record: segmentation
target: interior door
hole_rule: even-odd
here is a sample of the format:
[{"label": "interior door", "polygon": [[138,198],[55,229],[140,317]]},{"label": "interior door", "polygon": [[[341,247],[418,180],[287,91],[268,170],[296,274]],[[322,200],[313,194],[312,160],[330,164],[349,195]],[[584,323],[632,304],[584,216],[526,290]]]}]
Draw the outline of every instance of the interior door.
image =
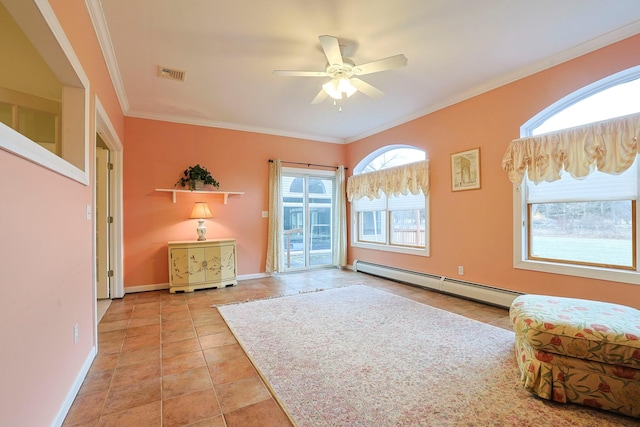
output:
[{"label": "interior door", "polygon": [[109,150],[103,147],[98,146],[96,149],[96,205],[95,209],[96,229],[96,294],[98,299],[106,299],[110,298],[110,265],[109,261],[110,245],[110,232],[109,185],[109,175],[110,167]]},{"label": "interior door", "polygon": [[283,171],[281,192],[283,199],[283,208],[281,224],[283,224],[284,266],[286,270],[332,265],[333,239],[332,225],[334,212],[334,174],[327,175],[297,174]]}]

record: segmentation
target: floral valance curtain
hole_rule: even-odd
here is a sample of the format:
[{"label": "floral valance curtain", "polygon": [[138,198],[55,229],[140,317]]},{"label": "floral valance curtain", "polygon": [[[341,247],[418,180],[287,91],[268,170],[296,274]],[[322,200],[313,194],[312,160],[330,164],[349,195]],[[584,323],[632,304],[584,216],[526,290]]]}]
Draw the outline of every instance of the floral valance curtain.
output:
[{"label": "floral valance curtain", "polygon": [[427,160],[385,169],[378,171],[354,175],[349,178],[347,184],[347,193],[349,202],[367,197],[371,200],[375,198],[380,198],[380,190],[388,197],[400,195],[405,195],[409,193],[417,195],[421,189],[425,196],[429,194],[429,162]]},{"label": "floral valance curtain", "polygon": [[631,166],[638,152],[638,138],[640,131],[640,114],[630,115],[531,137],[516,139],[511,142],[502,160],[502,167],[508,174],[510,181],[516,184],[520,184],[526,171],[528,179],[535,183],[544,181],[551,182],[559,179],[562,168],[574,178],[582,178],[594,171],[596,167],[598,171],[609,174],[620,174]]}]

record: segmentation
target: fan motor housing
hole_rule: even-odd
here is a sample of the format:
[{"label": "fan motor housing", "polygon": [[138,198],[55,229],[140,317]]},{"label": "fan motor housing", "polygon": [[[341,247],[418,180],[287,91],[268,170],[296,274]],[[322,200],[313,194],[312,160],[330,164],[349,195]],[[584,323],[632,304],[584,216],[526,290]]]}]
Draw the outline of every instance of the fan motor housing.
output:
[{"label": "fan motor housing", "polygon": [[349,59],[343,59],[343,64],[328,64],[326,68],[326,73],[332,78],[336,78],[345,77],[349,78],[358,73],[358,69],[353,62]]}]

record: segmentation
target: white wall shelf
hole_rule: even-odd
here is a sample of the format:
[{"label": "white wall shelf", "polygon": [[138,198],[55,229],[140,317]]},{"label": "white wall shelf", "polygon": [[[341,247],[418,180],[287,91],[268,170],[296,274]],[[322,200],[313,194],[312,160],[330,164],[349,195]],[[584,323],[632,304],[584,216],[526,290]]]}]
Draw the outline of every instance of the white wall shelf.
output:
[{"label": "white wall shelf", "polygon": [[176,193],[186,193],[201,194],[222,195],[223,197],[224,204],[227,204],[229,195],[242,195],[246,193],[242,192],[236,192],[218,191],[196,190],[191,190],[169,189],[165,189],[159,188],[154,191],[163,192],[168,192],[172,193],[172,201],[175,205],[176,201]]}]

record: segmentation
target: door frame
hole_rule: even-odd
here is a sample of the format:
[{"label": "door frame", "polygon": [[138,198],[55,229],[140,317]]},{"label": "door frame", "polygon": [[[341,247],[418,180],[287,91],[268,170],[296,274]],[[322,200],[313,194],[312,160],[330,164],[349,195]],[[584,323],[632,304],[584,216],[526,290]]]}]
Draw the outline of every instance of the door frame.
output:
[{"label": "door frame", "polygon": [[[96,145],[95,149],[96,165],[94,170],[95,180],[95,207],[94,211],[96,234],[96,299],[112,299],[109,271],[110,267],[110,250],[111,242],[110,225],[108,219],[111,215],[110,208],[110,176],[109,165],[111,164],[110,155],[110,150],[103,146]],[[102,140],[100,135],[96,132],[96,140]]]},{"label": "door frame", "polygon": [[[110,282],[110,299],[124,297],[123,264],[123,204],[122,200],[123,176],[122,162],[123,156],[123,146],[102,104],[96,94],[95,99],[95,129],[109,149],[111,162],[113,166],[110,175],[110,209],[113,220],[110,229],[110,245],[109,254],[111,269],[113,273]],[[96,237],[94,232],[93,240],[94,254],[96,250]],[[96,279],[96,267],[94,262],[93,270],[94,284]],[[93,208],[95,213],[95,181],[94,184],[94,193]],[[94,297],[95,310],[97,310],[97,301]],[[95,171],[95,155],[93,167]]]},{"label": "door frame", "polygon": [[[305,177],[305,182],[310,178],[329,179],[333,180],[331,195],[331,217],[333,218],[337,215],[336,208],[336,175],[335,171],[329,171],[317,169],[308,169],[288,167],[282,167],[281,172],[281,177],[287,176],[300,177]],[[309,211],[308,206],[304,206],[304,221],[305,225],[303,233],[304,238],[305,266],[301,267],[292,268],[283,263],[284,272],[291,271],[302,271],[315,268],[325,268],[328,264],[318,265],[309,265],[310,249],[309,233],[311,233]],[[281,228],[280,232],[284,233],[284,202],[283,207],[280,212],[280,220]],[[332,243],[332,247],[335,247],[336,242],[333,241],[334,235],[333,230],[331,234]],[[308,201],[308,184],[304,193]],[[284,192],[281,187],[281,197],[283,197]],[[333,228],[335,220],[331,222],[332,229]],[[281,257],[283,260],[285,255],[283,251]],[[278,249],[282,252],[282,247]],[[332,261],[330,265],[334,265]]]}]

